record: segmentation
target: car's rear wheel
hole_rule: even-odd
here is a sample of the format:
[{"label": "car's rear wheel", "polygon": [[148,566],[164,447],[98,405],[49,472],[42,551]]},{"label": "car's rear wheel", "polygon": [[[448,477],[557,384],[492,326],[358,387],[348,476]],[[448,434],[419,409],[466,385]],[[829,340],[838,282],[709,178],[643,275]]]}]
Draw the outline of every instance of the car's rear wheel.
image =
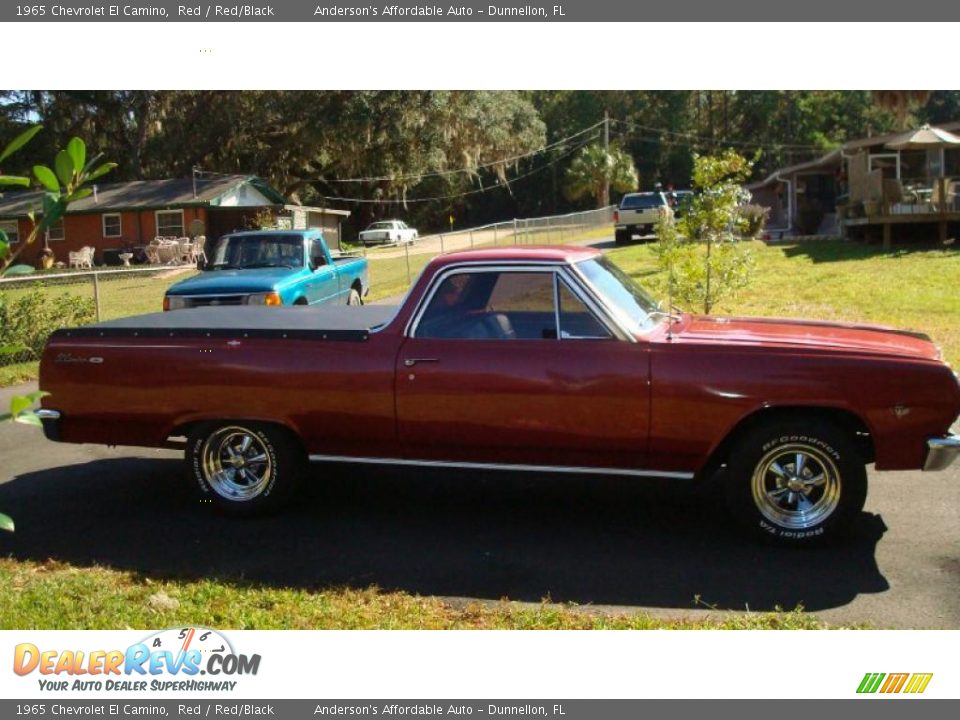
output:
[{"label": "car's rear wheel", "polygon": [[188,439],[186,457],[189,475],[199,489],[203,500],[209,502],[217,509],[228,514],[249,516],[268,512],[281,506],[293,495],[299,484],[306,465],[305,453],[291,433],[284,429],[270,424],[246,421],[205,424],[196,428]]},{"label": "car's rear wheel", "polygon": [[628,242],[630,239],[631,235],[629,231],[625,231],[616,230],[615,233],[615,244],[622,244]]},{"label": "car's rear wheel", "polygon": [[725,482],[728,507],[751,532],[785,545],[805,545],[835,538],[848,529],[854,516],[861,510],[865,501],[867,484],[863,458],[859,457],[849,434],[832,423],[816,418],[807,420],[780,421],[754,428],[742,437],[733,450]]}]

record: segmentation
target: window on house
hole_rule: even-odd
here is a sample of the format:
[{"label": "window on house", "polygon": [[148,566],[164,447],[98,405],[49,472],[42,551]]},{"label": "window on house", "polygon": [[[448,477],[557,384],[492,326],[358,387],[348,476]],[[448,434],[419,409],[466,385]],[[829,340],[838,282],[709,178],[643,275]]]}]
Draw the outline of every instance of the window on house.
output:
[{"label": "window on house", "polygon": [[163,236],[180,237],[184,235],[183,210],[176,210],[174,211],[156,211],[156,218],[157,236]]},{"label": "window on house", "polygon": [[56,223],[50,226],[47,231],[47,241],[61,241],[65,239],[64,224],[62,219]]},{"label": "window on house", "polygon": [[13,244],[19,242],[19,229],[18,222],[14,220],[15,221],[0,221],[0,231],[6,234],[9,243]]},{"label": "window on house", "polygon": [[102,222],[103,238],[114,238],[122,236],[122,232],[121,215],[118,213],[114,214],[102,214]]}]

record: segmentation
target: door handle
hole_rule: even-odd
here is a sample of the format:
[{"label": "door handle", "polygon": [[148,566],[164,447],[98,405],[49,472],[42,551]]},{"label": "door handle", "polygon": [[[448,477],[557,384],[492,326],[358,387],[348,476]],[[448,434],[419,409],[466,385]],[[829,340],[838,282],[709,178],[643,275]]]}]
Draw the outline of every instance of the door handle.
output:
[{"label": "door handle", "polygon": [[414,367],[417,363],[436,362],[440,360],[437,358],[432,358],[421,357],[417,358],[409,358],[404,360],[404,365],[407,367]]}]

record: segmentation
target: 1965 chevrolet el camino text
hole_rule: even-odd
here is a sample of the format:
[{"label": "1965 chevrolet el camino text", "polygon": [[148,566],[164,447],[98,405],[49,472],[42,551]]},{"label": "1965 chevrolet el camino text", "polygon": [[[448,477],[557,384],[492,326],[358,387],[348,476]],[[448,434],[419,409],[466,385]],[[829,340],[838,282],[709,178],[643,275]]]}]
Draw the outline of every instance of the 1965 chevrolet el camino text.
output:
[{"label": "1965 chevrolet el camino text", "polygon": [[399,308],[205,308],[135,317],[56,332],[49,341],[40,364],[44,428],[48,438],[67,442],[151,446],[186,445],[187,470],[200,490],[221,510],[246,515],[275,507],[292,495],[311,460],[610,474],[631,477],[722,483],[731,513],[760,534],[791,545],[820,540],[841,532],[864,503],[867,487],[865,465],[874,462],[877,470],[944,469],[960,452],[960,439],[949,433],[960,412],[960,384],[933,344],[923,335],[877,327],[788,320],[721,318],[666,313],[624,273],[595,250],[576,248],[496,249],[454,253],[433,259]]}]

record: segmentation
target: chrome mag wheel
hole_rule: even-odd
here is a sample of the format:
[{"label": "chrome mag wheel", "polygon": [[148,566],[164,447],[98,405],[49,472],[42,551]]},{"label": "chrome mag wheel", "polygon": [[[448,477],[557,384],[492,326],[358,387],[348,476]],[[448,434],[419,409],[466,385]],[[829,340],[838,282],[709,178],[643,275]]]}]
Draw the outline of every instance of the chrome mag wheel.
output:
[{"label": "chrome mag wheel", "polygon": [[265,443],[254,431],[238,426],[228,426],[218,430],[207,438],[203,445],[201,457],[201,467],[209,487],[222,498],[237,502],[252,500],[260,495],[269,485],[275,470]]},{"label": "chrome mag wheel", "polygon": [[756,465],[751,482],[752,496],[757,509],[765,518],[779,527],[791,530],[806,530],[823,522],[838,508],[841,495],[841,476],[833,459],[816,447],[801,442],[777,447],[764,455]]}]

